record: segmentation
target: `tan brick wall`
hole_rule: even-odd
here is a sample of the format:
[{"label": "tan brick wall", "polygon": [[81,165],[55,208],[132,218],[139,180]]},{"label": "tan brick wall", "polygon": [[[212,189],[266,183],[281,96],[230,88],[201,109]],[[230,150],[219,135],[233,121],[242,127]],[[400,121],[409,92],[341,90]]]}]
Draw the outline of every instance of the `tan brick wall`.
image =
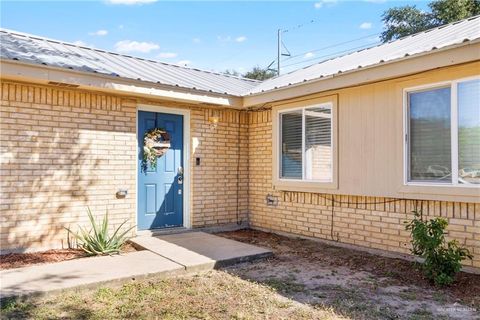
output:
[{"label": "tan brick wall", "polygon": [[[233,110],[222,110],[206,108],[193,108],[191,113],[192,121],[191,136],[195,150],[193,150],[191,162],[193,175],[192,202],[192,227],[203,227],[243,222],[247,222],[248,208],[248,123],[246,113]],[[214,115],[219,117],[219,122],[216,129],[209,128],[208,118]],[[195,157],[202,159],[199,167],[195,165]],[[237,204],[238,206],[238,221],[237,218]]]},{"label": "tan brick wall", "polygon": [[[247,139],[248,125],[245,116],[234,110],[216,109],[214,114],[221,117],[217,129],[211,129],[207,119],[214,112],[212,108],[190,106],[183,104],[129,98],[83,91],[2,81],[0,94],[1,100],[0,142],[1,152],[1,192],[0,241],[1,249],[7,251],[15,249],[30,250],[67,246],[67,234],[63,227],[70,226],[75,230],[77,225],[86,223],[86,206],[90,207],[94,213],[100,215],[108,210],[111,223],[117,224],[128,218],[130,226],[135,223],[136,201],[136,115],[138,103],[191,109],[191,139],[195,139],[197,147],[191,157],[192,181],[191,211],[192,227],[201,227],[237,222],[237,180],[238,184],[238,220],[246,221],[247,214],[248,148]],[[121,188],[127,188],[130,194],[124,199],[116,199],[115,192]],[[195,166],[195,157],[201,157],[201,166]]]},{"label": "tan brick wall", "polygon": [[2,203],[0,240],[2,249],[57,247],[66,245],[66,233],[63,227],[69,225],[76,228],[76,224],[86,222],[86,205],[97,215],[108,211],[112,224],[117,224],[130,217],[130,224],[134,224],[134,194],[123,199],[116,199],[115,194],[118,188],[125,187],[131,191],[135,190],[135,123],[136,109],[134,104],[116,97],[69,90],[61,90],[49,87],[34,86],[2,82],[1,89],[1,149],[2,156],[1,171]]},{"label": "tan brick wall", "polygon": [[[335,195],[334,200],[351,204],[334,203],[332,220],[332,195],[310,193],[277,191],[272,188],[272,170],[271,111],[262,111],[250,112],[249,143],[249,175],[249,216],[251,226],[264,229],[335,241],[366,247],[404,253],[409,253],[409,233],[405,231],[403,221],[412,219],[412,209],[422,209],[426,218],[441,216],[449,219],[448,235],[468,247],[474,255],[473,262],[467,260],[466,265],[480,267],[480,204],[452,202],[388,199],[376,197],[363,197],[343,195]],[[278,200],[278,206],[266,206],[267,193],[276,196]],[[379,203],[366,205],[364,203]],[[380,202],[392,201],[384,204]]]}]

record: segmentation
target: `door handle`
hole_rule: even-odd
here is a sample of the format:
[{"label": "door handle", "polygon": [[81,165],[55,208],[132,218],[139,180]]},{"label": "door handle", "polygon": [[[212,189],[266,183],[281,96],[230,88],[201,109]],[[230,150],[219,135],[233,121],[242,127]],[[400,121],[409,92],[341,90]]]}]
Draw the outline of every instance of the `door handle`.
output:
[{"label": "door handle", "polygon": [[183,184],[183,167],[180,166],[178,169],[178,172],[177,181],[179,185]]}]

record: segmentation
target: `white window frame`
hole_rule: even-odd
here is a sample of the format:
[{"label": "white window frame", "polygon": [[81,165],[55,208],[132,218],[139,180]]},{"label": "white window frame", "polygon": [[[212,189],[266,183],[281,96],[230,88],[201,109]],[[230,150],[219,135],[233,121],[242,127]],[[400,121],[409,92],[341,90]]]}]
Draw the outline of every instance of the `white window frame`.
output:
[{"label": "white window frame", "polygon": [[[334,162],[333,155],[334,150],[333,141],[333,133],[334,129],[333,116],[333,103],[329,102],[324,102],[326,103],[321,103],[308,105],[300,107],[291,108],[282,110],[278,112],[279,117],[278,134],[279,139],[277,160],[278,158],[278,176],[279,180],[284,181],[311,182],[325,183],[329,183],[333,182],[333,160]],[[307,108],[312,108],[317,107],[325,108],[330,110],[330,124],[331,128],[330,135],[330,144],[331,162],[331,166],[330,179],[306,179],[306,152],[305,147],[306,131],[305,113]],[[301,148],[302,160],[302,179],[297,179],[285,178],[281,177],[282,167],[282,160],[281,162],[282,154],[282,114],[286,114],[298,110],[302,110],[302,144]]]},{"label": "white window frame", "polygon": [[[458,181],[458,93],[458,83],[474,80],[479,80],[480,76],[473,76],[453,80],[440,82],[419,86],[406,88],[403,91],[403,174],[404,185],[407,186],[447,187],[468,188],[480,188],[480,185],[476,184],[459,184]],[[452,181],[451,183],[439,182],[429,182],[423,181],[417,182],[413,181],[409,181],[410,159],[409,154],[409,143],[410,139],[409,132],[409,101],[408,97],[409,93],[427,91],[446,87],[450,87],[450,93],[451,99],[450,103],[451,123],[451,163]]]}]

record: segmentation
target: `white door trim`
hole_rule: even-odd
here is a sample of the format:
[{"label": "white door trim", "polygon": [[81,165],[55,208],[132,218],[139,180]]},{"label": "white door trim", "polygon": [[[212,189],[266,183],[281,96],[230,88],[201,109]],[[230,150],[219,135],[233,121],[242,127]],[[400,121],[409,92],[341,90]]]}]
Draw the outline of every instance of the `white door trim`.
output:
[{"label": "white door trim", "polygon": [[[184,167],[183,210],[183,228],[191,229],[190,210],[191,173],[190,158],[190,110],[188,109],[176,108],[151,105],[138,104],[136,114],[136,142],[138,143],[138,111],[145,111],[165,113],[180,115],[183,115],[183,158]],[[139,231],[138,226],[138,159],[136,160],[135,184],[136,191],[135,206],[135,222],[137,226],[136,233],[143,232],[143,230]],[[136,150],[138,153],[138,144]],[[135,160],[137,157],[137,153],[136,153]]]}]

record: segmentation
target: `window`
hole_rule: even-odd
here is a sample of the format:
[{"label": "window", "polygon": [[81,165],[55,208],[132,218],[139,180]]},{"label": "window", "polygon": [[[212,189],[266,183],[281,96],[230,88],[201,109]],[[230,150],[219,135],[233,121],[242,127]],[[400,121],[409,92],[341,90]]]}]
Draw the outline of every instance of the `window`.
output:
[{"label": "window", "polygon": [[409,93],[409,135],[410,139],[409,150],[409,154],[410,170],[409,181],[451,182],[451,116],[450,99],[451,91],[449,87],[425,91]]},{"label": "window", "polygon": [[279,113],[280,143],[280,160],[279,173],[280,179],[286,179],[325,182],[332,182],[333,172],[333,151],[332,128],[332,103],[327,103],[281,112]]},{"label": "window", "polygon": [[458,146],[458,183],[465,184],[475,184],[480,185],[480,79],[458,83]]},{"label": "window", "polygon": [[406,141],[407,183],[428,183],[448,185],[480,185],[480,79],[457,81],[445,85],[427,89],[411,91],[407,92],[407,124]]}]

